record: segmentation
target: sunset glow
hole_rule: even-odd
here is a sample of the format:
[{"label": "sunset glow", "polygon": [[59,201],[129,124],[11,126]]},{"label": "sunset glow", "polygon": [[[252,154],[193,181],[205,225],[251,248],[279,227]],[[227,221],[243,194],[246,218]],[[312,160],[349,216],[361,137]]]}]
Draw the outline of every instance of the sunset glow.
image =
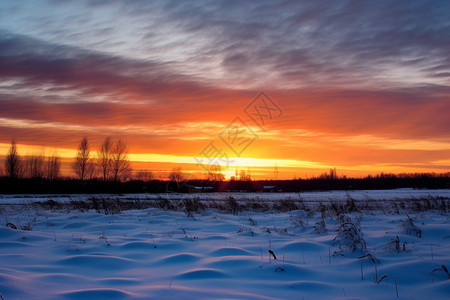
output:
[{"label": "sunset glow", "polygon": [[[359,176],[380,173],[450,172],[450,63],[449,6],[447,2],[407,1],[341,2],[337,3],[301,1],[295,2],[261,1],[237,4],[226,1],[168,3],[164,1],[97,2],[93,1],[44,1],[38,5],[31,1],[1,1],[0,6],[0,160],[7,152],[12,139],[16,139],[20,155],[26,155],[40,148],[55,149],[65,162],[64,175],[72,176],[69,164],[82,137],[88,137],[94,158],[105,137],[121,138],[127,142],[134,170],[150,170],[158,178],[165,178],[171,169],[177,166],[197,177],[204,177],[205,165],[218,164],[228,180],[239,170],[247,170],[257,179],[287,179],[316,176],[335,167],[340,175]],[[231,136],[235,127],[239,135]],[[262,94],[266,102],[258,102]]]}]

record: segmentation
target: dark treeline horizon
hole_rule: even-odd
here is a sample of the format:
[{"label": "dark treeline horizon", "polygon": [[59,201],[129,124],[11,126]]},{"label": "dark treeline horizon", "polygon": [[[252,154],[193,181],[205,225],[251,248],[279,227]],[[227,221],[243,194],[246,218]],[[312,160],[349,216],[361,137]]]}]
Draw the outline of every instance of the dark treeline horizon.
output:
[{"label": "dark treeline horizon", "polygon": [[425,189],[450,189],[450,173],[438,173],[386,174],[382,173],[374,176],[370,175],[362,178],[341,177],[337,178],[326,178],[320,177],[304,179],[280,180],[247,180],[215,181],[204,179],[187,180],[183,181],[154,179],[150,180],[132,180],[124,182],[110,182],[97,179],[82,180],[78,179],[65,179],[49,180],[44,178],[38,179],[0,177],[0,191],[4,194],[61,194],[130,193],[188,193],[211,192],[291,192],[316,191],[343,190],[368,190],[404,188]]},{"label": "dark treeline horizon", "polygon": [[[278,180],[274,179],[252,180],[251,172],[243,170],[226,182],[219,165],[211,165],[208,172],[204,173],[204,179],[188,179],[190,174],[184,173],[181,167],[173,168],[168,174],[168,180],[156,179],[151,170],[132,170],[128,156],[129,150],[125,141],[121,139],[114,140],[107,135],[99,148],[96,155],[91,155],[91,147],[86,136],[82,138],[79,145],[77,155],[73,158],[72,167],[75,177],[62,177],[61,172],[61,160],[56,151],[46,153],[45,149],[36,150],[33,154],[24,156],[19,155],[17,150],[16,141],[12,140],[10,149],[4,161],[4,170],[0,169],[0,193],[53,193],[90,193],[129,192],[133,193],[146,192],[216,192],[235,191],[258,192],[266,191],[275,192],[295,192],[309,190],[382,189],[405,188],[450,188],[450,172],[442,173],[382,173],[355,178],[337,174],[336,168],[332,168],[327,172],[321,174],[316,177]],[[68,191],[64,191],[62,187],[66,187]]]}]

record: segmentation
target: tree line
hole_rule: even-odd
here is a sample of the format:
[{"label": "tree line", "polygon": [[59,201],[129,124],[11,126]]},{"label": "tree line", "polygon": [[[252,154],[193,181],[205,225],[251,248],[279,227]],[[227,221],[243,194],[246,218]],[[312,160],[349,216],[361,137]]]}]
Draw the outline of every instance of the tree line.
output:
[{"label": "tree line", "polygon": [[37,179],[46,178],[51,181],[56,180],[60,177],[61,164],[61,160],[56,151],[52,151],[50,155],[46,155],[46,150],[43,148],[39,150],[35,150],[31,155],[28,155],[23,159],[19,156],[15,140],[12,139],[11,146],[5,159],[4,164],[6,175],[12,179],[26,178]]},{"label": "tree line", "polygon": [[[123,182],[130,178],[132,170],[128,157],[128,147],[126,142],[121,139],[115,141],[110,137],[106,137],[95,157],[92,153],[88,138],[83,136],[78,147],[76,156],[71,164],[71,167],[77,179],[84,181],[99,178],[104,181]],[[22,158],[18,153],[16,141],[12,140],[11,145],[5,159],[4,164],[6,176],[12,179],[26,178],[33,179],[45,179],[52,181],[59,179],[61,175],[61,160],[56,151],[52,151],[48,156],[44,148]],[[141,172],[137,174],[143,178],[150,178],[149,174],[145,174]]]},{"label": "tree line", "polygon": [[[104,139],[104,141],[94,155],[87,137],[83,137],[78,146],[76,155],[71,163],[71,167],[76,179],[83,181],[97,179],[107,182],[122,182],[133,179],[139,181],[148,182],[154,179],[152,171],[136,171],[132,177],[132,170],[128,156],[129,152],[127,144],[123,139],[114,140],[109,136]],[[12,179],[26,178],[31,179],[46,179],[50,181],[61,179],[61,159],[55,150],[48,153],[43,147],[39,150],[35,150],[32,154],[21,157],[18,152],[16,141],[12,140],[10,147],[4,162],[6,176]],[[212,165],[205,174],[208,181],[222,181],[226,178],[221,172],[221,167],[218,165]],[[171,181],[180,182],[184,181],[187,177],[180,167],[175,167],[169,173],[167,178]],[[0,168],[0,176],[3,175]]]},{"label": "tree line", "polygon": [[87,137],[83,137],[78,148],[77,154],[72,164],[72,168],[77,178],[82,181],[99,177],[105,181],[109,181],[120,182],[129,179],[132,171],[128,157],[128,148],[126,143],[121,138],[114,142],[110,137],[106,137],[99,150],[96,159],[92,157],[89,143]]},{"label": "tree line", "polygon": [[[139,171],[132,174],[132,170],[128,156],[129,150],[126,142],[121,139],[114,140],[110,137],[106,137],[97,151],[91,151],[91,147],[87,137],[83,137],[78,145],[77,152],[71,164],[72,169],[77,180],[83,181],[96,179],[105,182],[123,182],[132,180],[146,182],[154,180],[152,171]],[[276,181],[277,189],[288,191],[315,189],[370,189],[408,187],[425,188],[450,188],[450,173],[420,173],[388,174],[382,173],[374,176],[370,175],[364,178],[348,178],[344,176],[338,176],[335,168],[319,176],[307,179],[281,180],[271,181],[272,186]],[[0,167],[0,177],[5,175],[11,179],[46,179],[53,182],[61,179],[61,159],[55,150],[48,151],[44,148],[34,150],[31,154],[21,157],[18,152],[16,141],[12,140],[11,145],[4,161],[4,172]],[[229,186],[225,189],[223,185],[217,190],[260,190],[262,186],[252,187],[251,169],[241,170],[236,169],[236,176],[232,176]],[[211,165],[205,173],[206,182],[200,179],[199,183],[203,186],[207,182],[223,182],[225,178],[220,165]],[[178,183],[186,181],[196,181],[187,176],[179,166],[171,170],[168,175],[169,180]],[[257,182],[265,182],[263,179]]]}]

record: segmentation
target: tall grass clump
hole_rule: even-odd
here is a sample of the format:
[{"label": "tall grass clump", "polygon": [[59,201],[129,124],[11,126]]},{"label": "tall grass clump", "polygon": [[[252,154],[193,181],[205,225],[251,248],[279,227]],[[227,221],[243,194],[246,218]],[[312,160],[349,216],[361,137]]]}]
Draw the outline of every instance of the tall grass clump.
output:
[{"label": "tall grass clump", "polygon": [[420,228],[414,224],[414,223],[413,219],[409,216],[407,214],[407,219],[403,220],[400,221],[402,222],[401,226],[405,232],[409,235],[415,235],[421,238],[422,232]]},{"label": "tall grass clump", "polygon": [[332,245],[338,249],[334,253],[334,255],[339,254],[352,253],[358,251],[364,253],[367,248],[360,225],[359,220],[353,220],[347,215],[344,214],[339,216],[339,222],[336,236],[333,240]]}]

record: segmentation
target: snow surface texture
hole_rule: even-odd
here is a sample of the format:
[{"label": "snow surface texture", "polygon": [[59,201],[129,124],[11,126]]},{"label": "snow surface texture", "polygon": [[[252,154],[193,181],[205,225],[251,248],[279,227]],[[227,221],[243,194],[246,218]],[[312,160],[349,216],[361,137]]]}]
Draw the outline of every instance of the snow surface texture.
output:
[{"label": "snow surface texture", "polygon": [[[317,205],[305,209],[282,212],[271,210],[263,212],[246,210],[233,213],[209,209],[191,215],[185,212],[151,208],[122,211],[118,214],[108,215],[103,211],[60,208],[51,210],[29,204],[13,205],[4,203],[0,208],[0,294],[6,299],[207,299],[215,298],[238,299],[397,299],[433,299],[447,299],[450,294],[450,223],[447,208],[422,211],[405,208],[379,210],[333,210],[331,206],[326,210]],[[436,191],[426,191],[425,196],[441,197],[448,204],[448,198]],[[411,191],[395,192],[389,197],[396,200],[404,196]],[[41,198],[37,197],[18,200],[29,203]],[[322,200],[334,199],[333,192]],[[367,192],[366,196],[372,200],[376,197]]]},{"label": "snow surface texture", "polygon": [[[418,199],[437,196],[441,197],[450,198],[450,189],[437,189],[433,190],[423,189],[414,189],[407,188],[403,189],[379,190],[359,190],[337,191],[325,191],[292,193],[239,193],[235,192],[215,193],[202,193],[182,194],[173,192],[149,194],[148,193],[140,194],[127,194],[123,195],[111,194],[102,194],[102,197],[112,197],[122,199],[177,199],[190,199],[197,198],[203,200],[214,200],[219,201],[227,198],[231,196],[237,200],[243,201],[254,200],[262,201],[285,200],[300,200],[308,202],[318,202],[330,200],[337,201],[346,200],[350,198],[357,200],[368,200],[372,201],[379,200],[399,200]],[[84,195],[27,195],[0,195],[0,204],[23,204],[40,201],[45,201],[49,199],[56,200],[60,202],[67,202],[73,200],[84,200],[94,196],[90,194]]]}]

